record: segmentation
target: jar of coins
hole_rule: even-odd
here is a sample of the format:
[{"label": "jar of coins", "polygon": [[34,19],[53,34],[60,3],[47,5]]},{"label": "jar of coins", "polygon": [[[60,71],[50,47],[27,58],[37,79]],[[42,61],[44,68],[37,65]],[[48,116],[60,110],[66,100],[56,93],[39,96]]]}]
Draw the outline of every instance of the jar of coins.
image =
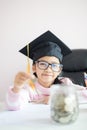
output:
[{"label": "jar of coins", "polygon": [[77,119],[79,112],[79,107],[77,95],[76,91],[74,86],[72,84],[71,86],[62,84],[63,85],[57,84],[56,85],[52,85],[51,90],[51,98],[50,102],[51,112],[51,116],[52,120],[55,120],[53,121],[58,122],[64,124],[73,122]]}]

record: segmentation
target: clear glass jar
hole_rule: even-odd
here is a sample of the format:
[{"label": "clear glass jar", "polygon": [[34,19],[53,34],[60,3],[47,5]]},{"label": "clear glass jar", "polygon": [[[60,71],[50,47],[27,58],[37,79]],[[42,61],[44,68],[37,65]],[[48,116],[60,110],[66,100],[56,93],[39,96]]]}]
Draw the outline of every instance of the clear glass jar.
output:
[{"label": "clear glass jar", "polygon": [[55,84],[57,85],[52,85],[51,90],[51,101],[50,103],[51,107],[50,105],[51,109],[51,116],[52,120],[55,120],[53,121],[58,122],[64,124],[73,122],[77,119],[79,112],[79,107],[77,95],[75,87],[71,85],[72,86],[61,84],[63,85],[59,84]]}]

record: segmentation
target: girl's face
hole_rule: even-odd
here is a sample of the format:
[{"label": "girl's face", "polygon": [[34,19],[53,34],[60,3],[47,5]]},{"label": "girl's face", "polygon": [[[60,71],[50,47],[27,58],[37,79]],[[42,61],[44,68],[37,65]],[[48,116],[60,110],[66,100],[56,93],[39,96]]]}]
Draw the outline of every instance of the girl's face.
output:
[{"label": "girl's face", "polygon": [[33,66],[33,72],[35,72],[37,76],[38,80],[38,81],[42,86],[46,87],[50,87],[50,86],[61,72],[62,69],[60,65],[59,59],[53,56],[45,56],[39,59],[38,60]]}]

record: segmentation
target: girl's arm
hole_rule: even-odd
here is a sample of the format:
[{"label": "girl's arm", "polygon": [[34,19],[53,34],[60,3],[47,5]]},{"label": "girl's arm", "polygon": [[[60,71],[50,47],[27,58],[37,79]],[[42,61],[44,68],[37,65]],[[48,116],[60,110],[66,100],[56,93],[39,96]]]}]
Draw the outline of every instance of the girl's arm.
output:
[{"label": "girl's arm", "polygon": [[30,78],[31,80],[32,76],[24,72],[18,72],[15,77],[14,82],[14,83],[13,87],[10,87],[7,93],[6,100],[7,109],[10,110],[17,110],[24,106],[27,106],[24,104],[28,103],[29,97],[28,91],[25,89],[24,90],[24,85],[26,89],[26,85],[28,82]]},{"label": "girl's arm", "polygon": [[17,93],[15,93],[12,91],[12,87],[11,86],[8,90],[6,97],[6,106],[8,110],[18,110],[24,107],[24,105],[25,107],[28,102],[29,100],[29,95],[27,90],[25,89],[21,89],[21,91]]}]

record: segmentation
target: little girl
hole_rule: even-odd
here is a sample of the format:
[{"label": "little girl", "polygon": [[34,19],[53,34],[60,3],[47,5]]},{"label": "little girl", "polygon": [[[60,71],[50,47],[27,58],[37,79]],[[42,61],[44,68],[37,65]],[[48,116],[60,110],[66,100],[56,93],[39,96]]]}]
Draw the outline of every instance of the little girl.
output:
[{"label": "little girl", "polygon": [[[64,56],[65,56],[72,52],[71,51],[65,44],[52,33],[49,31],[47,31],[36,39],[29,43],[29,55],[27,55],[27,46],[26,46],[19,51],[33,60],[32,70],[34,75],[32,75],[28,73],[23,72],[19,72],[15,77],[13,86],[10,87],[7,93],[6,100],[6,102],[8,110],[18,110],[20,109],[28,103],[30,102],[37,103],[48,104],[49,102],[50,92],[50,88],[52,84],[58,84],[65,83],[66,85],[70,84],[71,85],[73,84],[72,81],[67,78],[60,77],[62,70],[63,66],[62,65],[62,60]],[[85,87],[83,87],[78,85],[74,85],[78,88],[77,89],[81,91],[81,92],[85,90],[86,92]],[[35,86],[33,89],[29,84],[28,80],[34,80],[34,84]]]}]

